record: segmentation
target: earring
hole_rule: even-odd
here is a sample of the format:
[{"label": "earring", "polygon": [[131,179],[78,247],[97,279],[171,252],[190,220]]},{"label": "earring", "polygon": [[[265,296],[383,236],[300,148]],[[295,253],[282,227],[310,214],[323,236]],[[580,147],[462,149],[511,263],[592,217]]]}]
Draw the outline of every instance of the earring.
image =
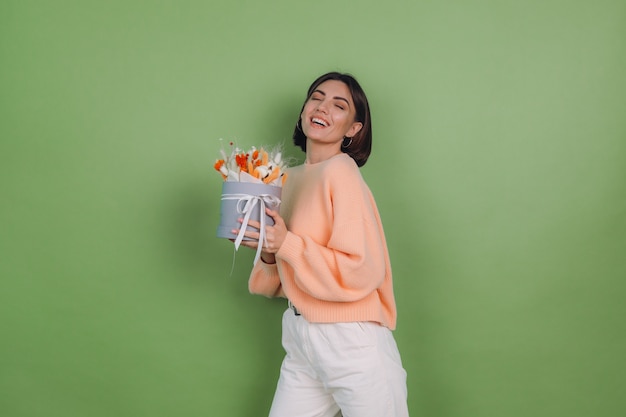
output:
[{"label": "earring", "polygon": [[[352,144],[353,138],[351,137],[344,137],[341,147],[343,148],[347,148]],[[349,139],[349,142],[346,143],[346,139]]]},{"label": "earring", "polygon": [[302,130],[301,122],[301,119],[299,119],[296,125],[296,127],[300,132],[304,132]]}]

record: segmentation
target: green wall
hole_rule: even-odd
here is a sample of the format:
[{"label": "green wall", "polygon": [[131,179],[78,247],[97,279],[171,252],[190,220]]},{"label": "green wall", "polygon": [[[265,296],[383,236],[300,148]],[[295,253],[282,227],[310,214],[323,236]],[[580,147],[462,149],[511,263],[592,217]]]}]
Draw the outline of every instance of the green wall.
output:
[{"label": "green wall", "polygon": [[626,413],[625,313],[626,237],[626,5],[622,0],[574,1],[289,1],[7,1],[0,3],[0,414],[8,417],[55,416],[266,416],[281,360],[280,317],[286,303],[249,295],[246,282],[253,258],[252,250],[234,252],[230,242],[215,238],[221,181],[212,169],[221,137],[245,146],[285,142],[292,156],[302,157],[289,140],[306,88],[316,76],[331,69],[354,73],[369,95],[373,113],[374,151],[363,172],[376,197],[385,225],[392,259],[399,314],[396,336],[408,373],[411,415],[435,417],[614,417]]}]

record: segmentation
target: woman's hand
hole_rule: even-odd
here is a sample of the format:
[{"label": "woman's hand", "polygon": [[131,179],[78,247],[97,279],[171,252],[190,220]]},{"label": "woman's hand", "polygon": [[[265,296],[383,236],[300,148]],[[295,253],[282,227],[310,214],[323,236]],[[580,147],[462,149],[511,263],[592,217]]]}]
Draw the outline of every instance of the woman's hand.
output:
[{"label": "woman's hand", "polygon": [[[269,263],[275,262],[274,255],[280,248],[286,238],[288,230],[287,229],[284,221],[277,211],[266,208],[266,214],[273,218],[275,224],[272,226],[265,226],[265,242],[259,242],[260,232],[260,222],[251,220],[247,224],[257,231],[247,229],[244,236],[255,240],[242,240],[241,245],[254,249],[258,247],[259,243],[263,245],[262,250],[262,256],[263,260]],[[240,230],[238,229],[231,230],[234,234],[238,234]],[[239,220],[240,224],[244,220],[240,218]],[[270,254],[270,256],[263,256],[265,254]]]}]

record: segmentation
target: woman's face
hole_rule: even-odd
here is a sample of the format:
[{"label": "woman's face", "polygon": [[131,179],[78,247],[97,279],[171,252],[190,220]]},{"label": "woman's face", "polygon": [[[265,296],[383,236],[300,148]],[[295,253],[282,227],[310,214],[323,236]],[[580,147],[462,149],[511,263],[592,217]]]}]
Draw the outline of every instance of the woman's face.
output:
[{"label": "woman's face", "polygon": [[340,143],[344,137],[353,137],[362,127],[361,122],[355,122],[356,112],[350,91],[346,84],[337,80],[327,80],[319,85],[313,92],[305,104],[301,116],[302,129],[306,137],[312,142],[333,143]]}]

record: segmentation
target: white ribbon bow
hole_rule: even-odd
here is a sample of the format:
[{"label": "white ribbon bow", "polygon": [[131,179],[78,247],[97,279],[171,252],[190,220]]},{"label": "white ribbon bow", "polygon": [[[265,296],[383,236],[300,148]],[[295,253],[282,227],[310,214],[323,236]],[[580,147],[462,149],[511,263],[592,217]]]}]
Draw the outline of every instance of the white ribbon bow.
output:
[{"label": "white ribbon bow", "polygon": [[[260,258],[263,244],[267,244],[265,233],[265,212],[266,204],[271,205],[278,206],[281,201],[278,197],[268,194],[255,195],[243,194],[222,194],[222,200],[238,200],[236,207],[239,214],[244,214],[243,221],[238,235],[235,241],[235,249],[238,250],[245,233],[251,215],[255,207],[259,204],[260,223],[259,242],[253,264],[254,266]],[[243,202],[245,205],[241,207]]]}]

